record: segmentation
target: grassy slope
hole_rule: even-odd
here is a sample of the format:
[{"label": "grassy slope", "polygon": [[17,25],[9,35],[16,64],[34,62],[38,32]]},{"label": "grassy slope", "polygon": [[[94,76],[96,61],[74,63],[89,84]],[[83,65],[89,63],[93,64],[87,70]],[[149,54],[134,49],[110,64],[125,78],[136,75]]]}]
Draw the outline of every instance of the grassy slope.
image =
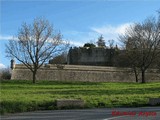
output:
[{"label": "grassy slope", "polygon": [[8,113],[20,112],[44,109],[56,109],[55,100],[58,99],[80,99],[84,100],[86,104],[85,106],[86,108],[103,107],[124,107],[128,106],[132,107],[139,106],[146,106],[148,102],[148,98],[155,97],[160,97],[160,83],[148,83],[144,84],[132,83],[100,83],[78,82],[68,82],[66,83],[62,82],[58,82],[40,81],[34,85],[31,81],[2,81],[0,85],[1,91],[1,97],[0,101],[1,105],[0,110],[1,114]]}]

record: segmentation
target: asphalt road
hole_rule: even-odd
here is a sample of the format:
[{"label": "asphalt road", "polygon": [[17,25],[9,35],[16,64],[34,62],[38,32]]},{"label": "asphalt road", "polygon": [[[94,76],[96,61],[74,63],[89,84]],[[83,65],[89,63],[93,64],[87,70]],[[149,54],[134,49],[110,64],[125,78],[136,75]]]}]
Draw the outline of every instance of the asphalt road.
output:
[{"label": "asphalt road", "polygon": [[[58,110],[42,111],[28,112],[22,113],[10,114],[3,116],[1,116],[1,120],[160,120],[160,107],[140,107],[138,108],[112,108],[94,109],[89,109],[71,110]],[[125,114],[127,115],[124,115]]]}]

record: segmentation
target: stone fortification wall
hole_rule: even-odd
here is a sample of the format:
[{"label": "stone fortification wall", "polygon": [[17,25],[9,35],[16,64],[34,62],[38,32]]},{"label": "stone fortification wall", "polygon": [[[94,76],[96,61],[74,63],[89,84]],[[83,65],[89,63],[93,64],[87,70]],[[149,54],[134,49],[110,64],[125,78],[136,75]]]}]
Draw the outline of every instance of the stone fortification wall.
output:
[{"label": "stone fortification wall", "polygon": [[[64,65],[66,66],[62,69],[56,67],[58,66],[48,64],[48,65],[41,67],[38,71],[37,76],[37,80],[43,80],[62,81],[82,81],[101,82],[135,82],[135,77],[133,72],[131,72],[131,69],[127,68],[121,68],[109,67],[91,66],[72,65]],[[24,66],[20,64],[16,64],[14,69],[12,71],[12,75],[11,79],[22,80],[31,80],[32,78],[32,73]],[[159,72],[158,74],[156,70],[152,71],[154,70],[150,71],[149,70],[146,74],[146,77],[148,81],[160,81],[160,74]]]}]

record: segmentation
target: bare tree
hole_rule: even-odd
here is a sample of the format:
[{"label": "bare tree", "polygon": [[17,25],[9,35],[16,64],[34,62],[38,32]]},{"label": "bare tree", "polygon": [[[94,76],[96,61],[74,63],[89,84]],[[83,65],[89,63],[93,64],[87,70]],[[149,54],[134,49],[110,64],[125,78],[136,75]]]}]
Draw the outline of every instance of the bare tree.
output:
[{"label": "bare tree", "polygon": [[114,43],[116,42],[112,39],[110,40],[108,40],[110,50],[111,49],[115,48],[114,47]]},{"label": "bare tree", "polygon": [[123,42],[125,44],[127,53],[131,61],[132,62],[130,62],[134,69],[135,68],[139,68],[141,72],[142,78],[142,83],[145,83],[146,82],[145,73],[146,71],[155,60],[157,59],[160,52],[159,45],[160,47],[160,20],[159,18],[157,19],[153,17],[151,17],[147,19],[142,23],[138,23],[133,26],[130,26],[127,31],[126,33],[121,39]]},{"label": "bare tree", "polygon": [[34,20],[33,24],[25,24],[27,23],[22,24],[21,29],[19,29],[17,37],[17,39],[10,40],[9,42],[10,43],[6,45],[6,50],[7,56],[16,58],[16,59],[22,63],[32,72],[33,76],[33,83],[37,82],[36,81],[36,75],[39,68],[47,61],[57,54],[58,54],[64,51],[68,45],[67,42],[63,41],[61,38],[61,34],[56,32],[53,28],[51,24],[46,20],[44,19],[38,18]]}]

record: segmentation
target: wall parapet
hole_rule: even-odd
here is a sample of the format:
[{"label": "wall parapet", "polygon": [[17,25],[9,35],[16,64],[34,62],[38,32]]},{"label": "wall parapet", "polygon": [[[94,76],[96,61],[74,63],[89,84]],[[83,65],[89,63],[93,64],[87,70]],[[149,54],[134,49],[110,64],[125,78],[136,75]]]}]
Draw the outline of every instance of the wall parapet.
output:
[{"label": "wall parapet", "polygon": [[[64,68],[62,69],[67,70],[78,70],[82,71],[80,70],[89,71],[87,70],[92,71],[110,71],[112,72],[117,71],[115,72],[120,71],[132,71],[131,68],[125,68],[111,67],[97,66],[93,66],[79,65],[64,65]],[[45,70],[54,70],[52,69],[56,70],[58,69],[56,64],[47,64],[43,66],[40,68],[40,70],[44,69],[43,70],[47,69]],[[22,64],[16,64],[15,67],[15,69],[28,69],[27,67]]]}]

